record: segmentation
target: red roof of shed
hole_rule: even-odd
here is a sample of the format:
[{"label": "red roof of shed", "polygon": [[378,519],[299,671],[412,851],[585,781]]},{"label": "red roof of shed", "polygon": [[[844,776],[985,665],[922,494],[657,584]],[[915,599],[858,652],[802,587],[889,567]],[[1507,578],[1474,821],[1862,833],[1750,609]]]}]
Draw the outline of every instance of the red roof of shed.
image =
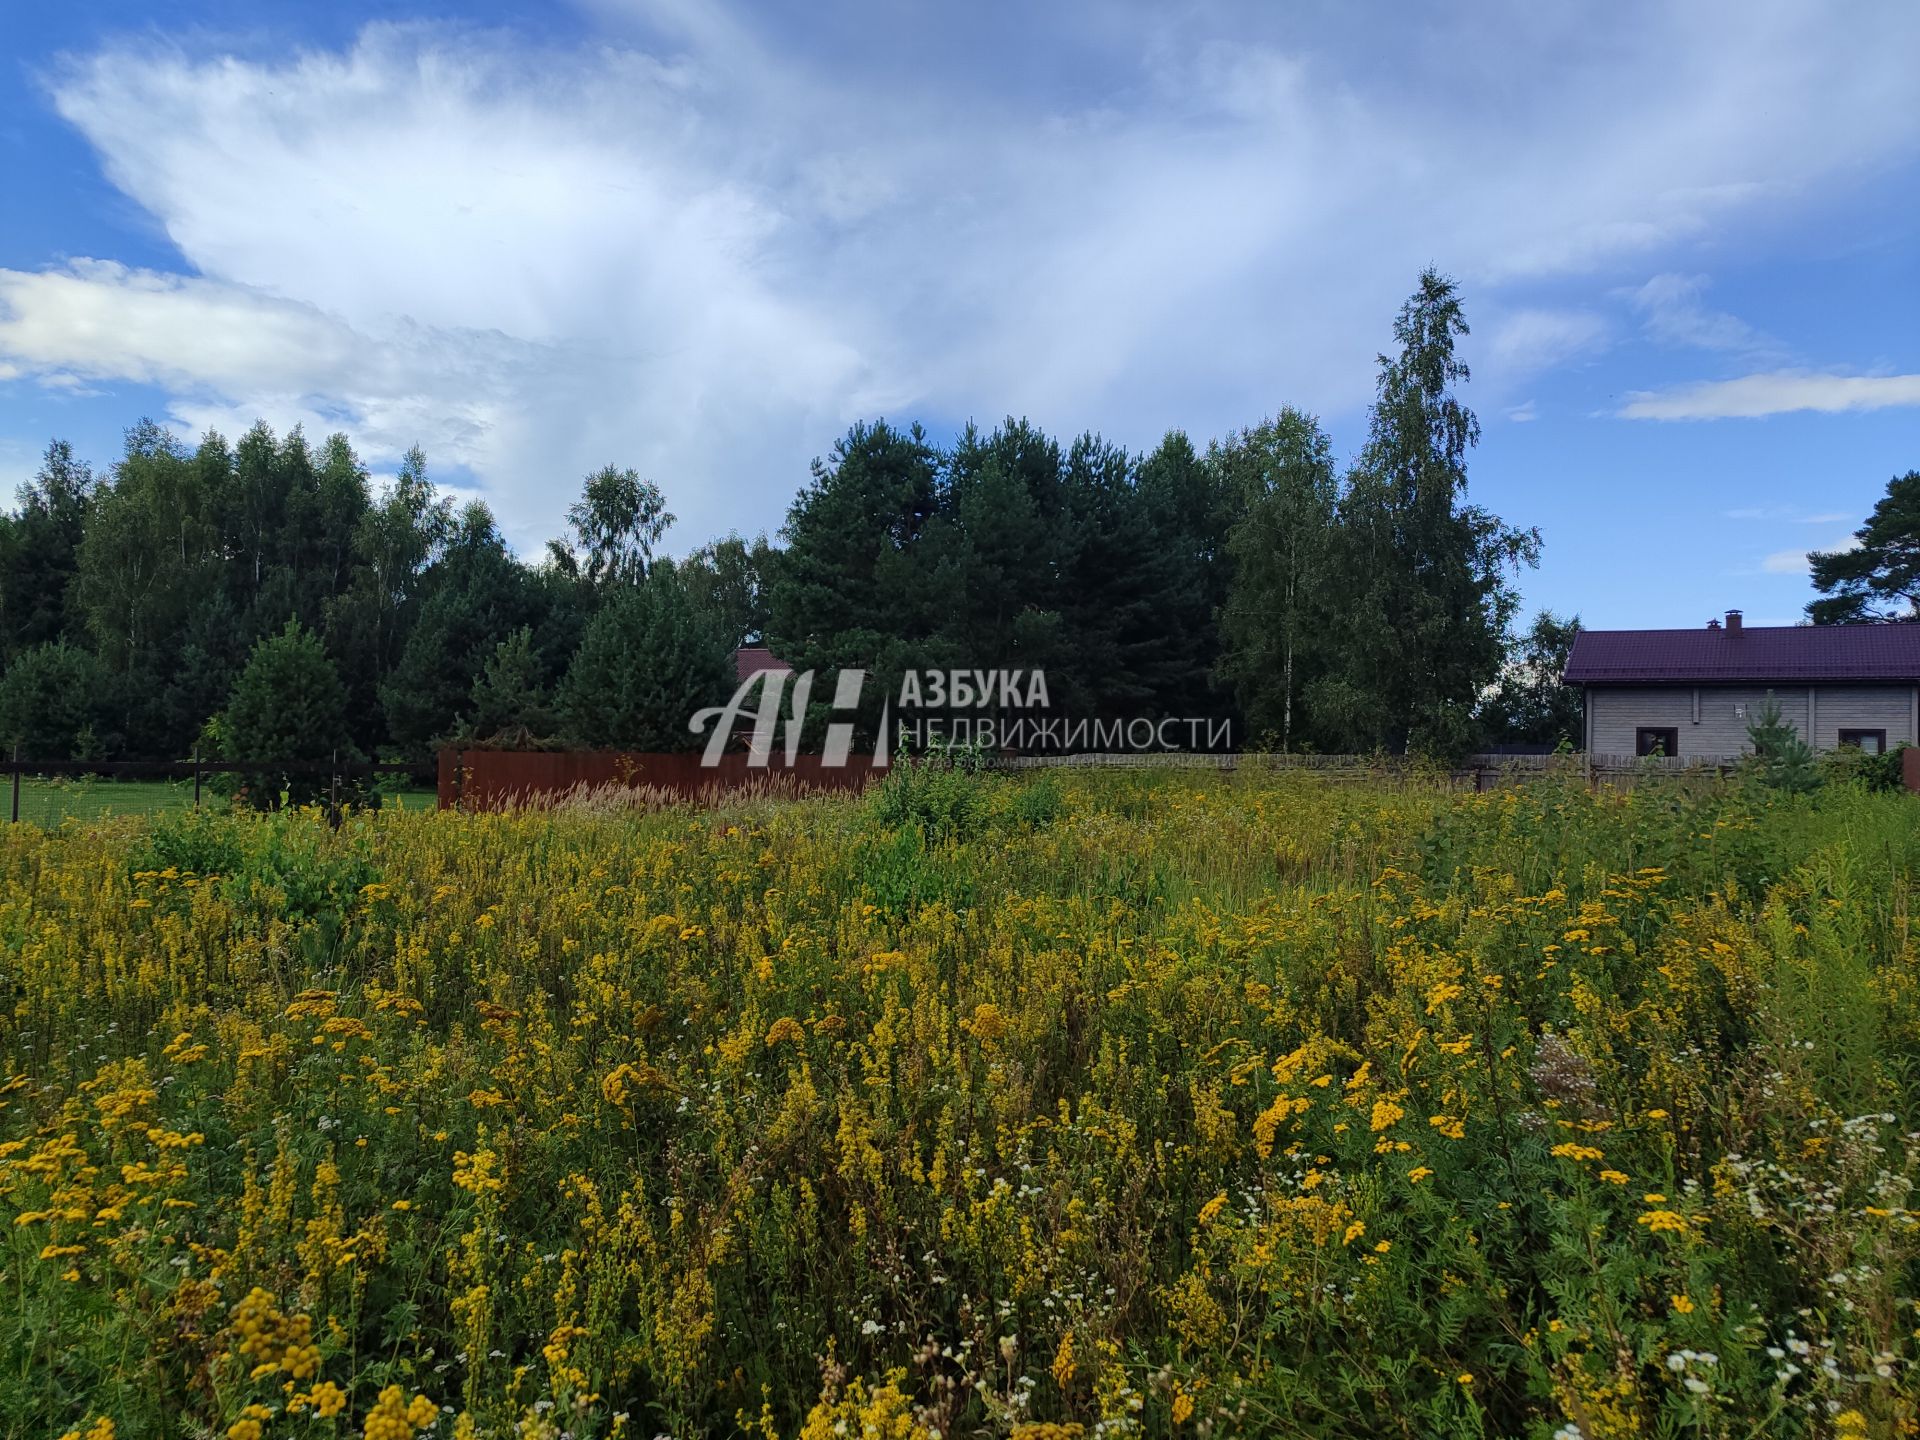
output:
[{"label": "red roof of shed", "polygon": [[1799,682],[1915,683],[1920,680],[1920,622],[1820,626],[1709,628],[1670,630],[1581,631],[1575,638],[1564,677],[1568,684]]},{"label": "red roof of shed", "polygon": [[785,662],[775,657],[769,649],[763,646],[738,647],[734,653],[737,683],[741,683],[753,676],[766,671],[791,673],[791,667]]}]

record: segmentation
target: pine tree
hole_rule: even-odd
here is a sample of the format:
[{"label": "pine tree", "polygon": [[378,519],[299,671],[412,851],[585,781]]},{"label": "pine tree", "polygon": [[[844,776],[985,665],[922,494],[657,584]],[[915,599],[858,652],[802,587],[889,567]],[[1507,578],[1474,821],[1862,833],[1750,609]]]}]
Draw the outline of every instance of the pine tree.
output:
[{"label": "pine tree", "polygon": [[1920,621],[1920,471],[1910,471],[1891,480],[1867,521],[1855,533],[1855,545],[1849,549],[1810,555],[1812,583],[1824,596],[1806,606],[1809,617],[1817,624],[1854,623],[1883,620]]},{"label": "pine tree", "polygon": [[1792,723],[1784,720],[1776,699],[1770,693],[1749,722],[1746,735],[1754,751],[1749,765],[1757,778],[1768,787],[1793,792],[1807,792],[1819,788],[1823,783],[1814,752]]},{"label": "pine tree", "polygon": [[532,628],[523,626],[498,644],[473,684],[471,716],[465,729],[477,742],[512,748],[533,748],[552,736],[555,728],[555,715],[542,679],[542,667],[534,647]]},{"label": "pine tree", "polygon": [[77,646],[56,642],[34,647],[15,656],[0,677],[0,752],[10,755],[16,746],[22,758],[37,760],[96,758],[83,752],[116,747],[106,731],[110,706],[106,703],[113,682],[90,653]]},{"label": "pine tree", "polygon": [[256,643],[234,687],[219,727],[226,756],[230,760],[268,765],[289,761],[288,771],[247,778],[248,790],[260,804],[271,804],[283,790],[298,803],[318,797],[327,783],[324,775],[304,774],[291,767],[319,765],[357,756],[347,724],[347,695],[319,639],[292,619],[281,632]]}]

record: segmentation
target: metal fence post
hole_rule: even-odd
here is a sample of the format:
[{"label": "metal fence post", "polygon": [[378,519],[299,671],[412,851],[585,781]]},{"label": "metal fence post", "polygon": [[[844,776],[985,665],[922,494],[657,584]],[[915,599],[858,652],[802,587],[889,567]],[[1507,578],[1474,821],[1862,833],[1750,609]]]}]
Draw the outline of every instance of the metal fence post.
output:
[{"label": "metal fence post", "polygon": [[18,823],[19,817],[21,781],[20,768],[20,747],[17,739],[12,749],[11,795],[11,812],[10,823]]},{"label": "metal fence post", "polygon": [[196,812],[200,808],[201,802],[202,780],[201,755],[197,744],[193,753],[193,807]]},{"label": "metal fence post", "polygon": [[337,828],[341,819],[339,805],[339,764],[337,749],[332,752],[330,765],[329,806],[331,823]]}]

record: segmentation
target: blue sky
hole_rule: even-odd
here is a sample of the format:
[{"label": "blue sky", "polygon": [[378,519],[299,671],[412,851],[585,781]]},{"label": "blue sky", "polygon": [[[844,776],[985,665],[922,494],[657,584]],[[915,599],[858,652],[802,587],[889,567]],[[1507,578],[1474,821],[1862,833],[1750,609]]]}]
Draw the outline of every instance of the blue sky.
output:
[{"label": "blue sky", "polygon": [[1375,357],[1421,265],[1438,264],[1464,287],[1481,440],[1471,497],[1546,538],[1525,597],[1599,626],[1692,625],[1731,605],[1755,622],[1791,623],[1809,596],[1803,553],[1843,543],[1893,475],[1920,465],[1920,9],[1891,0],[1848,9],[1768,3],[1567,7],[1486,3],[1417,19],[1341,4],[733,4],[614,0],[552,5],[208,3],[12,8],[0,66],[0,487],[25,479],[54,435],[104,466],[139,416],[235,433],[254,419],[348,432],[378,475],[418,441],[441,482],[486,496],[519,549],[535,551],[590,468],[632,463],[666,488],[681,549],[721,532],[774,529],[812,458],[857,417],[921,418],[935,433],[1013,413],[1145,449],[1175,425],[1201,441],[1293,403],[1320,415],[1344,455],[1362,441]]}]

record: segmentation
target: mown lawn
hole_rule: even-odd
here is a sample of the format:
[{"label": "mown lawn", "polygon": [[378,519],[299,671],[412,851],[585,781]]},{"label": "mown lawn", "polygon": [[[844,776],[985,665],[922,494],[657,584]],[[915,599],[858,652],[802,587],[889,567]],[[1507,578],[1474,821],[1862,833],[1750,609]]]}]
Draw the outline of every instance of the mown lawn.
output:
[{"label": "mown lawn", "polygon": [[902,770],[869,796],[641,812],[610,804],[503,816],[383,810],[330,829],[317,815],[169,814],[0,833],[0,1433],[12,1436],[673,1436],[1516,1435],[1898,1435],[1916,1425],[1920,1001],[1912,920],[1920,842],[1914,799],[1841,787],[1790,799],[1740,783],[1595,794],[1562,782],[1479,796],[1252,774],[1086,773],[1016,779]]}]

